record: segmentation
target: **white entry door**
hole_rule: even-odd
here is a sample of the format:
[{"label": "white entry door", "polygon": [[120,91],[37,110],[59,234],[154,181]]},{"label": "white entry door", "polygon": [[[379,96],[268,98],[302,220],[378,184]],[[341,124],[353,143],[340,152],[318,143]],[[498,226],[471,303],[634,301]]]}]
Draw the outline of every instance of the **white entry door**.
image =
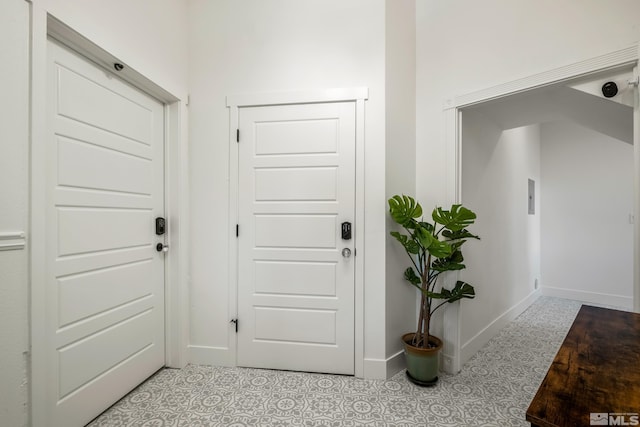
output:
[{"label": "white entry door", "polygon": [[353,223],[355,210],[355,102],[239,108],[239,199],[238,346],[237,361],[239,366],[346,374],[354,374],[354,246],[355,226],[350,240],[342,240],[341,223]]},{"label": "white entry door", "polygon": [[164,254],[156,251],[156,244],[165,241],[155,231],[155,218],[164,216],[164,144],[163,105],[80,56],[50,41],[48,47],[48,111],[46,245],[46,331],[47,419],[51,426],[64,427],[83,426],[164,365]]}]

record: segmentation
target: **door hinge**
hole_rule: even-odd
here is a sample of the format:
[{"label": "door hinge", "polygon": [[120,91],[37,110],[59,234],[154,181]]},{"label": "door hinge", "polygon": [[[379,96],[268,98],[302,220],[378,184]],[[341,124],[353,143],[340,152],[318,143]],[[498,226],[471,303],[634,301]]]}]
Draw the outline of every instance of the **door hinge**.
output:
[{"label": "door hinge", "polygon": [[236,237],[239,237],[239,224],[236,224]]},{"label": "door hinge", "polygon": [[233,323],[235,326],[235,331],[237,334],[238,330],[238,319],[233,319],[229,321],[231,322],[229,323]]},{"label": "door hinge", "polygon": [[236,140],[239,144],[240,138],[240,133],[239,129],[237,129],[236,134]]}]

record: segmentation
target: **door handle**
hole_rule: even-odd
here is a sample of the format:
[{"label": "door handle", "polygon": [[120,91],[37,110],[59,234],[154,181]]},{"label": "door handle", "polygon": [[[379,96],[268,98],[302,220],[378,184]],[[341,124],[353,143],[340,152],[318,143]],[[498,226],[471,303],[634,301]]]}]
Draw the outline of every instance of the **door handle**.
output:
[{"label": "door handle", "polygon": [[341,252],[342,256],[345,258],[349,258],[351,255],[351,249],[347,248],[343,248]]},{"label": "door handle", "polygon": [[169,246],[162,243],[158,243],[156,246],[157,253],[158,252],[164,252],[164,253],[168,252],[169,248]]}]

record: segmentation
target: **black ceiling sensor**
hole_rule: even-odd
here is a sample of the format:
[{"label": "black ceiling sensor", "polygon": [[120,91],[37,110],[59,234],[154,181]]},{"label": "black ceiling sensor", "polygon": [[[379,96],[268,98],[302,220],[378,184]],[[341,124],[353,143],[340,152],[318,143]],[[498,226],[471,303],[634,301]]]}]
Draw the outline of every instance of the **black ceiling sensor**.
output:
[{"label": "black ceiling sensor", "polygon": [[611,98],[615,96],[618,92],[618,88],[616,83],[610,81],[605,83],[602,87],[602,91],[603,95],[607,98]]}]

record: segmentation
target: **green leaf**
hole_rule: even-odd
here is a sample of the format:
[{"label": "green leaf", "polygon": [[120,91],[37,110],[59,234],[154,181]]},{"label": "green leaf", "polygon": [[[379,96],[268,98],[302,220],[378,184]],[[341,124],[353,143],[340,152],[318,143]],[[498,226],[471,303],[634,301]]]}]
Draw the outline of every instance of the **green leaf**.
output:
[{"label": "green leaf", "polygon": [[450,271],[461,270],[465,268],[465,265],[462,263],[464,259],[460,250],[455,250],[449,257],[441,258],[436,260],[432,262],[431,267],[433,270],[442,272],[445,271]]},{"label": "green leaf", "polygon": [[440,207],[434,209],[432,213],[432,217],[435,222],[442,225],[447,229],[453,232],[458,232],[473,224],[476,217],[475,213],[459,204],[453,204],[450,210],[445,210]]},{"label": "green leaf", "polygon": [[427,250],[433,257],[440,258],[450,256],[453,251],[453,247],[448,243],[444,241],[440,241],[432,232],[418,225],[418,226],[415,230],[415,238],[420,244],[423,250]]},{"label": "green leaf", "polygon": [[439,241],[433,234],[426,229],[420,226],[415,229],[414,238],[419,243],[425,251],[435,242]]},{"label": "green leaf", "polygon": [[409,281],[411,284],[416,285],[416,286],[421,284],[421,280],[419,276],[417,275],[412,267],[410,267],[405,270],[404,275],[405,280]]},{"label": "green leaf", "polygon": [[416,223],[415,218],[420,218],[423,214],[422,207],[412,197],[404,195],[402,196],[396,195],[388,200],[390,215],[395,222],[407,228],[415,228]]},{"label": "green leaf", "polygon": [[401,243],[407,252],[411,254],[418,254],[420,251],[420,245],[408,236],[395,231],[389,233]]},{"label": "green leaf", "polygon": [[479,236],[475,235],[471,233],[467,230],[465,229],[461,229],[463,230],[455,231],[455,232],[448,230],[444,230],[442,234],[443,236],[449,240],[457,240],[471,238],[480,240]]},{"label": "green leaf", "polygon": [[418,222],[419,225],[427,230],[428,232],[433,233],[435,229],[434,225],[430,223],[420,221],[422,222]]},{"label": "green leaf", "polygon": [[475,298],[475,292],[474,287],[467,283],[462,281],[457,281],[453,289],[449,290],[445,289],[442,289],[442,294],[446,297],[442,299],[447,299],[447,302],[452,303],[461,299],[466,298],[471,299]]},{"label": "green leaf", "polygon": [[448,257],[453,253],[454,249],[448,242],[441,241],[434,237],[434,239],[431,244],[427,249],[430,254],[434,257],[439,258],[444,258]]}]

